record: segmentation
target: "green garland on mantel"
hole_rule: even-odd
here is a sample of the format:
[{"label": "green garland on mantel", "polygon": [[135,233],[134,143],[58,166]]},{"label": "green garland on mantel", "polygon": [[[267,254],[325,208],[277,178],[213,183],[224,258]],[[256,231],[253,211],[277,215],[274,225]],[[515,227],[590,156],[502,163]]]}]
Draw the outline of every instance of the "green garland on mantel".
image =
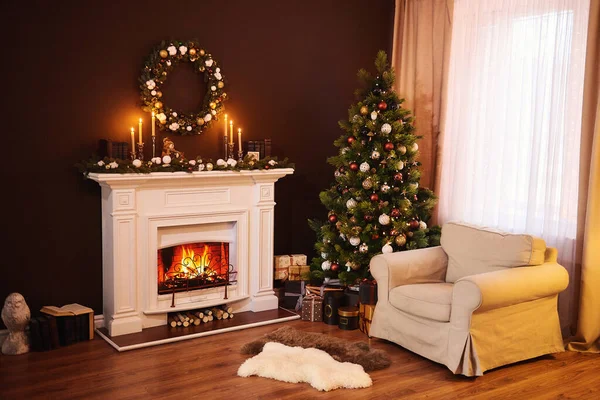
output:
[{"label": "green garland on mantel", "polygon": [[162,157],[156,157],[148,161],[115,159],[106,157],[102,159],[93,156],[90,160],[76,164],[76,166],[86,177],[91,173],[131,174],[129,173],[144,174],[156,172],[187,172],[228,171],[257,170],[263,170],[287,168],[294,168],[294,164],[289,162],[287,158],[281,161],[274,157],[267,157],[257,160],[247,155],[242,161],[231,159],[226,160],[220,159],[215,162],[211,159],[207,159],[200,157],[194,159],[178,158],[167,156]]}]

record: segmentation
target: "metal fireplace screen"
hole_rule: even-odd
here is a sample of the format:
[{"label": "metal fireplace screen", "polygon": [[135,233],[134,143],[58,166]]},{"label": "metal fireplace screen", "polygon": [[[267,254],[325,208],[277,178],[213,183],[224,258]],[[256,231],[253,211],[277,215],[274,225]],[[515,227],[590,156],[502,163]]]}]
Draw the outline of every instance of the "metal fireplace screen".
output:
[{"label": "metal fireplace screen", "polygon": [[229,243],[213,242],[203,243],[192,243],[159,249],[157,253],[158,277],[158,294],[164,294],[213,287],[226,286],[235,279],[235,274],[229,262]]}]

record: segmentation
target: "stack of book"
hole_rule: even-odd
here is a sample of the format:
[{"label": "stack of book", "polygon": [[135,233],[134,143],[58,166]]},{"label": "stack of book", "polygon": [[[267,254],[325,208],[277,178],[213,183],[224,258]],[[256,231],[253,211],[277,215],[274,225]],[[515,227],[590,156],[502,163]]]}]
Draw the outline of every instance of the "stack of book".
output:
[{"label": "stack of book", "polygon": [[99,148],[98,155],[102,158],[106,157],[110,158],[121,159],[127,159],[130,157],[130,153],[129,144],[126,142],[115,142],[109,139],[101,139],[99,142]]},{"label": "stack of book", "polygon": [[259,158],[261,159],[268,156],[271,156],[272,146],[271,139],[264,139],[260,140],[254,140],[245,142],[245,152],[255,152],[259,153]]},{"label": "stack of book", "polygon": [[81,341],[91,340],[94,336],[94,314],[92,309],[75,303],[61,307],[51,306],[46,306],[42,307],[40,316],[32,317],[29,324],[31,341],[31,347],[33,351],[45,351],[72,344]]}]

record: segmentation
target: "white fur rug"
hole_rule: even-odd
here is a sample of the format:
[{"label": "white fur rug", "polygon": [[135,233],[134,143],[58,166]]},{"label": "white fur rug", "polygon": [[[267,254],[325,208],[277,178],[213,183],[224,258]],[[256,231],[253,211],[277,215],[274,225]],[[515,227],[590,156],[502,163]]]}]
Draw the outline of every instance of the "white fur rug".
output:
[{"label": "white fur rug", "polygon": [[372,381],[361,365],[346,362],[342,363],[335,360],[327,353],[321,350],[312,348],[290,347],[274,342],[267,342],[261,353],[245,361],[238,370],[238,375],[242,377],[257,376],[293,383],[306,382],[320,391],[328,391],[340,388],[364,388],[372,385]]}]

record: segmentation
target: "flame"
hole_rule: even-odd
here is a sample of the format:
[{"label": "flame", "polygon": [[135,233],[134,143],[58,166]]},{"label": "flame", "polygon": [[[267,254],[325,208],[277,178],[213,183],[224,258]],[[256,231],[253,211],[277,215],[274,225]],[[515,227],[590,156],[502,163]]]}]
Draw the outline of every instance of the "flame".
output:
[{"label": "flame", "polygon": [[205,244],[204,246],[203,255],[196,254],[193,248],[189,248],[185,246],[182,246],[182,256],[181,260],[182,268],[182,273],[189,276],[195,273],[199,274],[203,274],[205,272],[205,268],[209,266],[210,259],[209,252],[209,246]]}]

